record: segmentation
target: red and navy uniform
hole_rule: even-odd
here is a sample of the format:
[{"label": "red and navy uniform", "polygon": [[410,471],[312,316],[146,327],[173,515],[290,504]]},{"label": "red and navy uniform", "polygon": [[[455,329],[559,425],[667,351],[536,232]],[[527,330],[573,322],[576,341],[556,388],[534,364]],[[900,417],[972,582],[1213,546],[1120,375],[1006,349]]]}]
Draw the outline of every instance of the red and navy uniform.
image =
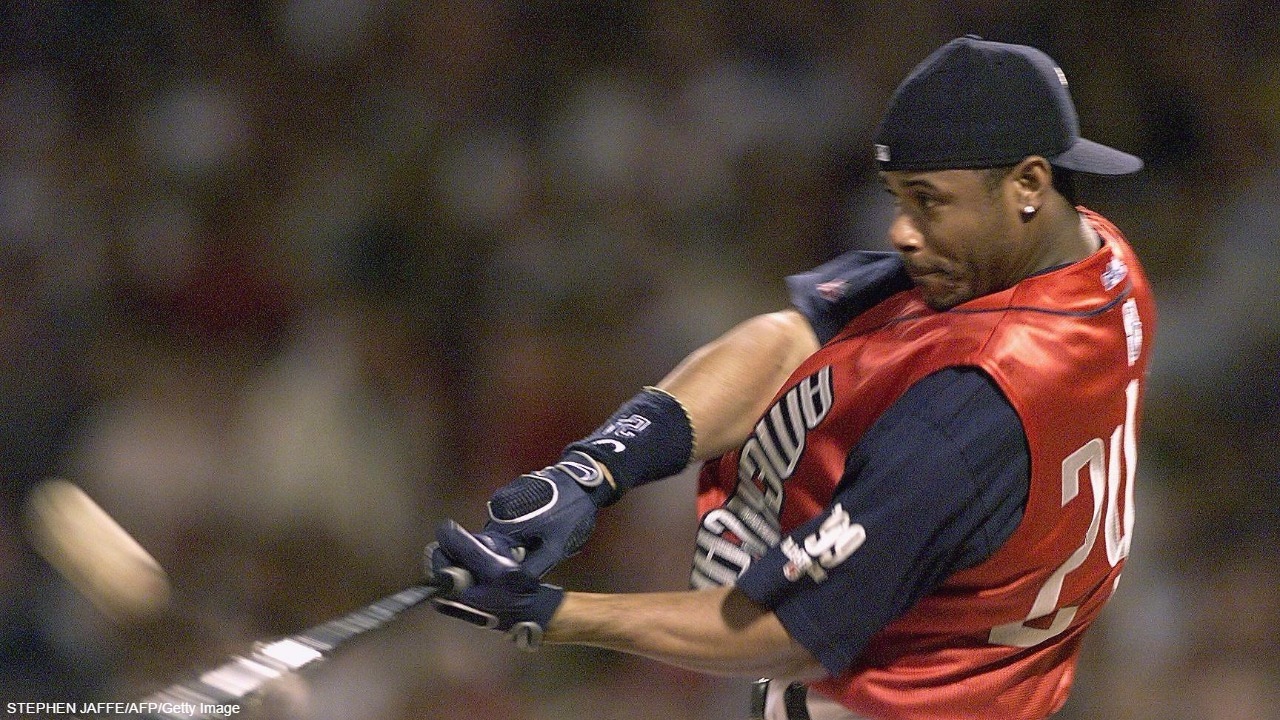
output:
[{"label": "red and navy uniform", "polygon": [[1081,636],[1114,590],[1127,555],[1134,515],[1133,488],[1138,423],[1154,324],[1154,301],[1138,260],[1117,229],[1082,207],[1082,216],[1103,241],[1101,249],[1079,262],[1027,278],[1013,287],[937,313],[927,307],[886,255],[844,261],[849,276],[825,278],[801,307],[817,298],[887,295],[825,339],[822,317],[813,321],[825,345],[798,368],[742,447],[703,468],[699,496],[700,528],[693,578],[697,586],[735,582],[748,596],[773,609],[788,630],[832,675],[812,688],[869,718],[1043,718],[1063,706],[1072,682]]}]

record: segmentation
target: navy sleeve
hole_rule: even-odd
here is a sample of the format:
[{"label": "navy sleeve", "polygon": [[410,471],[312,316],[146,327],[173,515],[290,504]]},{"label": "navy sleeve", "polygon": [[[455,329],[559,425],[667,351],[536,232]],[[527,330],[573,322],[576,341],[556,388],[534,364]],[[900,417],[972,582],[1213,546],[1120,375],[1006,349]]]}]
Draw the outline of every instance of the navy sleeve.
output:
[{"label": "navy sleeve", "polygon": [[897,252],[849,251],[812,270],[787,277],[786,281],[793,305],[807,317],[822,344],[834,337],[851,319],[894,294],[912,288],[912,283]]},{"label": "navy sleeve", "polygon": [[796,529],[740,575],[737,586],[752,599],[773,610],[795,640],[811,652],[834,675],[846,669],[857,659],[869,638],[956,571],[981,563],[1004,543],[1020,523],[1029,490],[1029,451],[1018,415],[992,380],[976,368],[947,368],[917,382],[876,421],[848,456],[845,473],[829,508]]}]

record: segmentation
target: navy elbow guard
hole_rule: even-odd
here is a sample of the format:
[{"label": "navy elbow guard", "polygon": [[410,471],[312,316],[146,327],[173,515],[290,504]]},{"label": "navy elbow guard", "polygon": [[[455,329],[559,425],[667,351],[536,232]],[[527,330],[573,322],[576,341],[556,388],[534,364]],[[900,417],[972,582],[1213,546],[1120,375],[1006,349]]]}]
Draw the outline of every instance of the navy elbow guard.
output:
[{"label": "navy elbow guard", "polygon": [[608,421],[590,435],[566,447],[565,454],[576,452],[589,456],[608,471],[597,487],[587,489],[593,500],[600,507],[614,503],[627,491],[635,487],[676,474],[688,465],[692,457],[695,438],[689,415],[681,403],[666,391],[653,387],[646,388],[620,407]]}]

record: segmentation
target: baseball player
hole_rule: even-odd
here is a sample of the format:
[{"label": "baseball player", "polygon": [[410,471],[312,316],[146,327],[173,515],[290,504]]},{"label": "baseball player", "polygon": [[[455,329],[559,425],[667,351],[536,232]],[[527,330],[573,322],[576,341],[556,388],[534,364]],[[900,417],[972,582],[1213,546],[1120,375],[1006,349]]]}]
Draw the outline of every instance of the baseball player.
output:
[{"label": "baseball player", "polygon": [[[1134,252],[1116,227],[1072,199],[1071,173],[1126,174],[1141,169],[1140,159],[1082,138],[1064,73],[1040,50],[966,36],[944,45],[917,66],[895,91],[873,142],[881,179],[898,204],[888,235],[896,252],[851,252],[788,281],[795,307],[750,320],[690,356],[655,387],[645,388],[589,437],[570,445],[556,464],[517,479],[492,495],[489,521],[478,534],[446,521],[429,551],[429,574],[454,565],[472,573],[474,585],[435,602],[439,611],[509,633],[519,644],[574,643],[614,649],[709,673],[774,679],[756,684],[752,717],[918,719],[1045,718],[1063,707],[1072,684],[1082,637],[1116,587],[1130,546],[1138,428],[1154,326],[1153,296]],[[666,477],[702,460],[691,591],[606,595],[568,592],[538,579],[584,544],[598,512],[637,485]]]}]

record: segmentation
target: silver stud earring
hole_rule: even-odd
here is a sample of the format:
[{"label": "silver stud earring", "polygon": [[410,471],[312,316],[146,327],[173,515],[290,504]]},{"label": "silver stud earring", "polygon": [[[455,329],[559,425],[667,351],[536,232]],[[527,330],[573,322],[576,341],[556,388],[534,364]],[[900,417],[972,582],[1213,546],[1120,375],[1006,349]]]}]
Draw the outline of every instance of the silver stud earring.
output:
[{"label": "silver stud earring", "polygon": [[1033,205],[1027,205],[1022,208],[1021,212],[1025,220],[1029,220],[1036,214],[1037,210]]}]

